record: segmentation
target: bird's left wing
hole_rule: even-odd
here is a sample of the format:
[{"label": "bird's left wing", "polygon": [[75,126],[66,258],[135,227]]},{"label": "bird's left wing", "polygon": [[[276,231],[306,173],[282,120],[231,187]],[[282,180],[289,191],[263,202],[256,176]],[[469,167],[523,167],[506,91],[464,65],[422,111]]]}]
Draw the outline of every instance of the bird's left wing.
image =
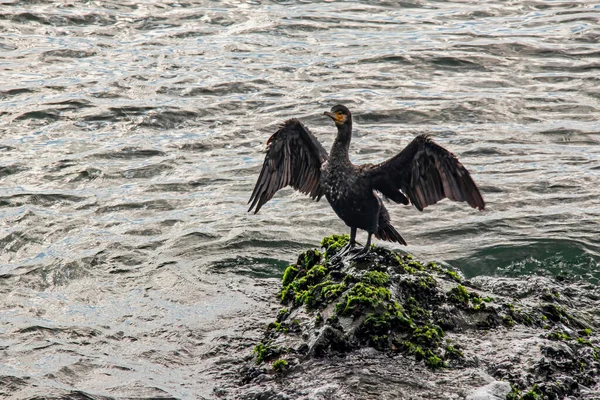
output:
[{"label": "bird's left wing", "polygon": [[459,161],[455,155],[436,143],[428,135],[419,135],[402,151],[392,158],[380,164],[367,166],[364,171],[366,175],[372,182],[374,188],[393,200],[397,202],[408,204],[407,196],[415,207],[420,210],[445,198],[457,201],[466,201],[472,208],[484,209],[485,203],[475,183],[466,169]]},{"label": "bird's left wing", "polygon": [[278,190],[288,185],[317,200],[323,195],[323,189],[320,184],[321,165],[329,158],[327,152],[310,131],[298,119],[291,119],[284,122],[278,131],[270,137],[267,143],[267,153],[259,176],[249,201],[250,205],[249,212],[254,208],[254,213],[258,212],[264,203],[270,200]]}]

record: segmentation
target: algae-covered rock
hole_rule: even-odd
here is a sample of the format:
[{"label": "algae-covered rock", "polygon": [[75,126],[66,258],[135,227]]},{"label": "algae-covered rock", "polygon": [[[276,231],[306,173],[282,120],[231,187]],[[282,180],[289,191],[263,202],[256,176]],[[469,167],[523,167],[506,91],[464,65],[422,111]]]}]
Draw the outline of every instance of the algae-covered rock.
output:
[{"label": "algae-covered rock", "polygon": [[[431,263],[424,265],[405,254],[396,254],[379,247],[374,247],[369,255],[357,261],[349,262],[345,260],[331,261],[348,240],[348,235],[327,237],[322,242],[325,252],[310,250],[300,255],[297,262],[286,269],[282,278],[281,301],[286,308],[285,317],[278,319],[265,336],[265,340],[257,345],[257,361],[264,361],[264,346],[285,348],[284,352],[317,356],[349,351],[365,346],[370,346],[384,352],[409,354],[433,369],[463,362],[462,352],[445,337],[444,328],[476,326],[478,322],[485,322],[487,328],[494,320],[498,326],[503,317],[490,318],[499,314],[494,308],[487,309],[480,296],[456,282],[462,280],[457,273]],[[310,329],[303,330],[301,335],[289,335],[289,321],[303,321]],[[276,351],[270,351],[273,357],[280,353]]]},{"label": "algae-covered rock", "polygon": [[[323,250],[308,250],[300,255],[296,263],[288,267],[283,275],[279,299],[283,307],[267,326],[263,338],[254,348],[253,363],[243,368],[243,384],[258,384],[274,380],[282,392],[299,390],[290,377],[310,374],[316,363],[327,364],[327,360],[335,360],[335,366],[347,363],[357,366],[355,356],[369,349],[369,365],[373,366],[373,360],[399,360],[404,371],[389,371],[392,361],[382,364],[381,383],[393,375],[414,376],[416,370],[420,378],[452,375],[463,376],[445,385],[456,393],[457,382],[470,382],[471,387],[461,389],[462,397],[476,398],[488,392],[476,387],[512,387],[508,399],[545,399],[578,398],[598,390],[600,351],[598,338],[599,318],[581,304],[580,292],[569,291],[559,283],[541,277],[536,285],[506,278],[481,278],[466,282],[457,272],[432,263],[422,264],[409,255],[374,246],[369,254],[357,261],[334,256],[348,242],[348,235],[328,237],[322,240]],[[490,381],[472,379],[473,371],[503,382],[490,386]],[[446,398],[443,391],[425,398]],[[596,300],[591,296],[584,301],[588,307]],[[461,371],[472,371],[467,379]],[[520,289],[510,291],[511,285],[517,285]]]}]

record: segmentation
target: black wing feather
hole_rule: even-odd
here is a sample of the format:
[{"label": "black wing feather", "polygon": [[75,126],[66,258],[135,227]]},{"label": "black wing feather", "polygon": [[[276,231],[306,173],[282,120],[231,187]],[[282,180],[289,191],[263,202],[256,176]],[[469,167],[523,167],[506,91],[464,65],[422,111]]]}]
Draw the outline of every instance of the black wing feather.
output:
[{"label": "black wing feather", "polygon": [[250,205],[249,211],[253,209],[256,214],[264,204],[271,199],[278,190],[288,185],[301,192],[308,195],[313,199],[320,199],[324,192],[320,184],[321,164],[329,158],[327,152],[310,131],[298,119],[291,119],[284,122],[278,131],[270,137],[267,143],[267,153],[259,176],[249,201]]},{"label": "black wing feather", "polygon": [[475,183],[466,169],[459,161],[455,155],[437,144],[428,135],[419,135],[404,150],[394,157],[380,164],[370,167],[367,172],[373,183],[374,188],[395,201],[407,204],[406,198],[402,194],[406,195],[414,206],[421,211],[426,207],[446,198],[456,201],[466,201],[472,208],[484,209],[485,203]]}]

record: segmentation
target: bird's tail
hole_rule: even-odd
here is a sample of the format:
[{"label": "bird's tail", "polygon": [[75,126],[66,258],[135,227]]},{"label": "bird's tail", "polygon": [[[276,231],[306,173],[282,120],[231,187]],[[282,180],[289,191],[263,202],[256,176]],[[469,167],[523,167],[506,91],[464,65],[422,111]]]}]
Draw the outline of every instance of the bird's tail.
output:
[{"label": "bird's tail", "polygon": [[378,239],[392,242],[396,242],[403,245],[407,245],[406,241],[403,238],[390,223],[378,231],[375,235]]}]

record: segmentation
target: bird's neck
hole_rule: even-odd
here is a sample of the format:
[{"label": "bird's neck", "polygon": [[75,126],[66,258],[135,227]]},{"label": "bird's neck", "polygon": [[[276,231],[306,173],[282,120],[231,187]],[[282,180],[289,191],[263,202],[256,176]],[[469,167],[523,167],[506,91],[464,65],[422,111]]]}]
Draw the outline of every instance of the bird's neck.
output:
[{"label": "bird's neck", "polygon": [[349,156],[349,146],[351,141],[352,129],[351,122],[350,124],[338,125],[338,133],[336,138],[332,146],[330,154],[330,158],[338,161],[350,163]]}]

